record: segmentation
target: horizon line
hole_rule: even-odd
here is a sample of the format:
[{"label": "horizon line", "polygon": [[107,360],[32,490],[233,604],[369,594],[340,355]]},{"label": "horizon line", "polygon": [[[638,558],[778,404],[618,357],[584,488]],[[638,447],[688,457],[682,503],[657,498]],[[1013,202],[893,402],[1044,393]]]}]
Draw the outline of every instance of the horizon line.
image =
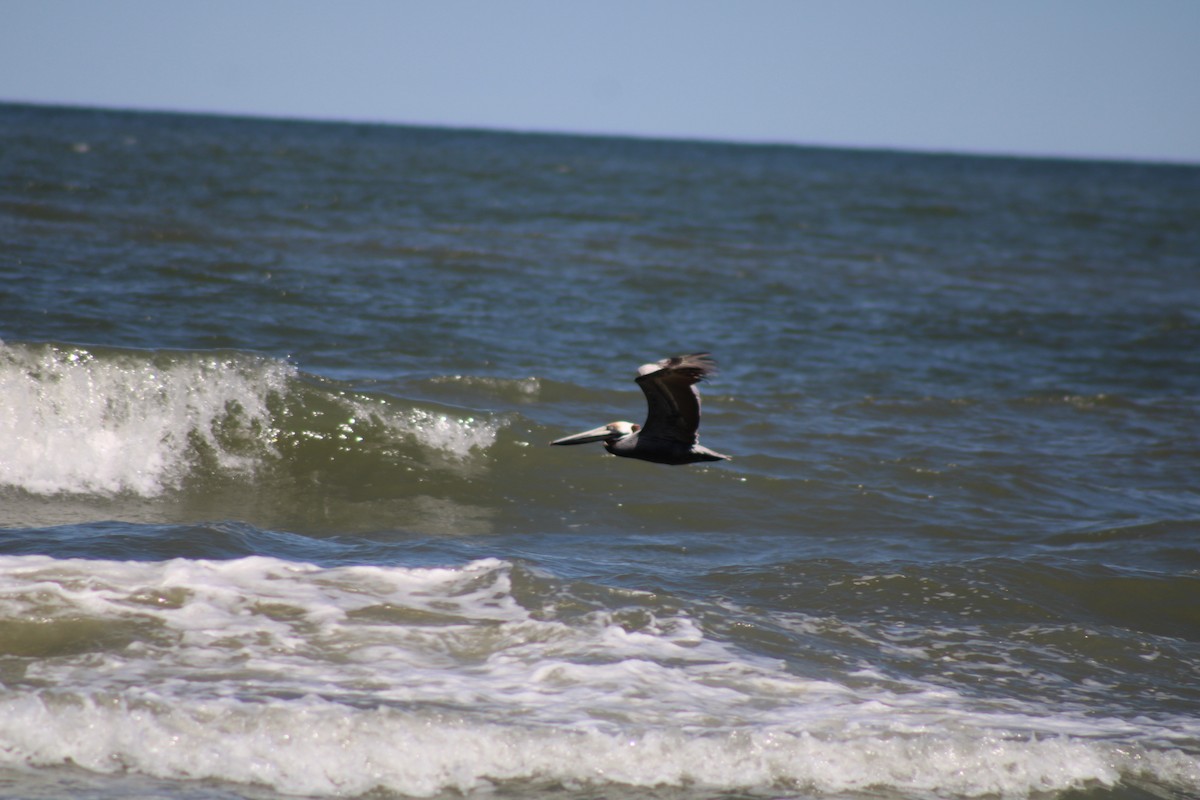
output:
[{"label": "horizon line", "polygon": [[338,117],[281,113],[155,107],[45,100],[11,99],[0,97],[0,106],[22,106],[51,109],[137,114],[153,114],[334,125],[342,124],[515,135],[615,139],[670,143],[670,142],[751,147],[769,147],[897,154],[938,157],[998,159],[1016,159],[1191,168],[1200,167],[1200,160],[1192,161],[1164,157],[1066,154],[1049,152],[1015,152],[875,144],[803,142],[766,138],[727,139],[699,134],[673,134],[618,131],[597,131],[532,127],[510,127],[482,124],[417,121],[401,121],[364,117]]}]

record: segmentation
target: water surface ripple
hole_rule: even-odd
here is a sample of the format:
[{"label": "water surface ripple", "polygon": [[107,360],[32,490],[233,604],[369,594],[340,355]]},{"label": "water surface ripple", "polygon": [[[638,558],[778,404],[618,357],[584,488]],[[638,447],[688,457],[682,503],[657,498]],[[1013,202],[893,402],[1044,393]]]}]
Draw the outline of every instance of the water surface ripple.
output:
[{"label": "water surface ripple", "polygon": [[[1184,800],[1200,793],[1200,168],[1180,166],[963,157],[123,113],[0,105],[0,798],[185,798],[380,797],[663,798]],[[609,457],[600,447],[548,448],[548,441],[616,419],[642,420],[638,364],[697,349],[715,353],[721,372],[703,386],[703,441],[734,461],[674,468]]]}]

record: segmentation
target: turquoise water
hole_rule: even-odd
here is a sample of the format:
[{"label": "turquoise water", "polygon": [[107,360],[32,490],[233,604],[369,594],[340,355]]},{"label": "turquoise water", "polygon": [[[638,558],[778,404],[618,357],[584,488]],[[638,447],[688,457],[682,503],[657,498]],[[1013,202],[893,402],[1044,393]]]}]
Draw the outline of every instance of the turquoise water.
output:
[{"label": "turquoise water", "polygon": [[[1200,792],[1200,168],[1174,166],[978,158],[119,113],[7,105],[0,116],[0,797],[215,798],[459,796],[733,798],[1186,798]],[[714,352],[721,372],[703,385],[702,442],[734,461],[672,468],[607,456],[598,445],[551,449],[548,441],[619,418],[640,422],[645,403],[633,380],[639,364],[698,349]]]}]

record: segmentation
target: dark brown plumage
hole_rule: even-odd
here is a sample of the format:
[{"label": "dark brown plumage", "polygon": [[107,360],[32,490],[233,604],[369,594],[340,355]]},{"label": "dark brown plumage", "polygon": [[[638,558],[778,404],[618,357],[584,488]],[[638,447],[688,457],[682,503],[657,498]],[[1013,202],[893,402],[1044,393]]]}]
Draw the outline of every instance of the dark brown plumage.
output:
[{"label": "dark brown plumage", "polygon": [[716,371],[715,363],[709,353],[694,353],[669,358],[640,367],[636,381],[647,398],[648,414],[642,426],[620,420],[589,431],[555,440],[552,445],[571,445],[602,441],[607,451],[615,455],[671,465],[677,465],[708,461],[729,460],[726,456],[699,445],[700,397],[695,385]]}]

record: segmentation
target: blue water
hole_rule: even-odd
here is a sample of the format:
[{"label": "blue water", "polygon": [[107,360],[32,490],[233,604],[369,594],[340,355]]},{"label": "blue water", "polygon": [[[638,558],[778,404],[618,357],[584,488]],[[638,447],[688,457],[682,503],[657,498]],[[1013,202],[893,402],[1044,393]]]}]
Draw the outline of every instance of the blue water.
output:
[{"label": "blue water", "polygon": [[[0,104],[0,798],[506,797],[1187,799],[1200,793],[1200,167],[985,158],[137,114]],[[640,422],[646,405],[633,379],[642,363],[699,349],[714,352],[721,372],[703,384],[702,442],[734,460],[675,468],[607,456],[599,445],[552,449],[550,440],[618,419]]]}]

